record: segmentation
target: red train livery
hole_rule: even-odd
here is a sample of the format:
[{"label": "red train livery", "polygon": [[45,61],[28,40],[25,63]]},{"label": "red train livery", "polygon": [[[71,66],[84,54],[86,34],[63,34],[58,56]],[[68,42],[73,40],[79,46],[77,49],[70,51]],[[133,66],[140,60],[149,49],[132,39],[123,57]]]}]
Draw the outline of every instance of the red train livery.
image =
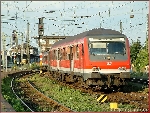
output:
[{"label": "red train livery", "polygon": [[114,30],[109,29],[97,28],[99,29],[95,29],[88,31],[82,33],[59,41],[52,45],[52,46],[49,52],[50,52],[48,56],[49,60],[48,64],[50,68],[50,72],[52,72],[55,77],[62,81],[71,82],[81,81],[87,84],[88,85],[111,87],[112,86],[120,86],[125,85],[125,79],[131,78],[130,77],[130,70],[131,66],[130,61],[130,57],[129,42],[127,37],[119,32]]}]

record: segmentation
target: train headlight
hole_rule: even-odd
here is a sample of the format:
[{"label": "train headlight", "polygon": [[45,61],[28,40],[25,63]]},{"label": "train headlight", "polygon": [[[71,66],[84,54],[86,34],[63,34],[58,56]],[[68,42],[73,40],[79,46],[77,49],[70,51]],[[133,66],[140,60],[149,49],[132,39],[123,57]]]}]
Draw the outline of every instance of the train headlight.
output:
[{"label": "train headlight", "polygon": [[124,71],[122,70],[126,71],[126,67],[120,67],[117,69],[122,71]]},{"label": "train headlight", "polygon": [[92,71],[99,71],[101,69],[98,67],[94,67],[93,66]]},{"label": "train headlight", "polygon": [[122,67],[122,69],[126,71],[126,67]]},{"label": "train headlight", "polygon": [[110,60],[110,57],[108,55],[107,59]]},{"label": "train headlight", "polygon": [[96,67],[94,67],[93,66],[92,71],[96,71]]},{"label": "train headlight", "polygon": [[122,70],[121,66],[120,68],[119,66],[118,70]]}]

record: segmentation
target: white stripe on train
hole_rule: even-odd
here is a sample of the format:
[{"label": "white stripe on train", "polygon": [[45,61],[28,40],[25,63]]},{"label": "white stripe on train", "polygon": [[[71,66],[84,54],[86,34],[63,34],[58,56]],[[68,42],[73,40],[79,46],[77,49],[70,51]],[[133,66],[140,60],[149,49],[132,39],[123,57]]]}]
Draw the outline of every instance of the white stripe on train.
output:
[{"label": "white stripe on train", "polygon": [[[107,74],[108,73],[116,73],[127,72],[131,72],[131,69],[126,69],[126,72],[125,70],[113,69],[102,69],[99,71],[98,72]],[[85,73],[89,73],[96,72],[91,70],[93,69],[82,69],[74,68],[75,69],[72,71],[76,72]],[[59,70],[64,71],[65,71],[69,72],[70,70],[70,68],[59,67],[59,68]],[[51,68],[57,70],[58,68],[56,67],[51,66]]]}]

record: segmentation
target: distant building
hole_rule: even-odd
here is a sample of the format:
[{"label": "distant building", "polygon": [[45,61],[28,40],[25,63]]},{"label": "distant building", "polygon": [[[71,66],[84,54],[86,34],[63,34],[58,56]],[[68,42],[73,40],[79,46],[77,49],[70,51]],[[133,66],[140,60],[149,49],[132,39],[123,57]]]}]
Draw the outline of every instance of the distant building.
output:
[{"label": "distant building", "polygon": [[[19,45],[16,47],[17,46],[12,46],[7,53],[7,56],[10,56],[12,60],[12,62],[14,62],[18,63],[18,64],[22,62],[21,60],[26,59],[27,59],[27,43],[22,44],[24,45]],[[29,53],[30,55],[30,61],[31,63],[36,61],[37,63],[39,55],[38,54],[38,48],[34,47],[30,45],[29,47],[30,51]]]}]

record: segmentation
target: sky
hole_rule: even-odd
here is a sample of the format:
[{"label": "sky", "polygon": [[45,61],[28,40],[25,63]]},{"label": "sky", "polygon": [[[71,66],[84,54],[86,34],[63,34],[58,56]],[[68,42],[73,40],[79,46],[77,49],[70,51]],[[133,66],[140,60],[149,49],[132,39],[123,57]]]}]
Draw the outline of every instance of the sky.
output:
[{"label": "sky", "polygon": [[[31,38],[32,37],[38,36],[38,22],[39,22],[38,18],[44,17],[44,35],[51,36],[72,36],[83,32],[92,29],[101,27],[107,29],[112,29],[120,32],[120,20],[122,23],[122,33],[126,35],[129,39],[130,43],[134,40],[135,42],[138,38],[143,45],[146,39],[147,25],[147,15],[149,12],[149,5],[148,1],[1,1],[1,43],[3,38],[2,34],[6,34],[6,45],[11,43],[12,31],[15,30],[19,33],[23,33],[24,37],[22,42],[25,42],[27,33],[27,24],[29,21],[29,30],[30,44],[36,47],[38,47],[35,39]],[[18,33],[19,44],[21,44],[21,37]],[[134,15],[134,18],[130,18],[130,15]],[[52,13],[47,13],[51,11],[55,11]],[[11,46],[7,46],[8,50]],[[9,20],[13,18],[16,20]],[[1,49],[3,49],[2,44],[1,45]],[[65,21],[70,20],[72,21]]]}]

